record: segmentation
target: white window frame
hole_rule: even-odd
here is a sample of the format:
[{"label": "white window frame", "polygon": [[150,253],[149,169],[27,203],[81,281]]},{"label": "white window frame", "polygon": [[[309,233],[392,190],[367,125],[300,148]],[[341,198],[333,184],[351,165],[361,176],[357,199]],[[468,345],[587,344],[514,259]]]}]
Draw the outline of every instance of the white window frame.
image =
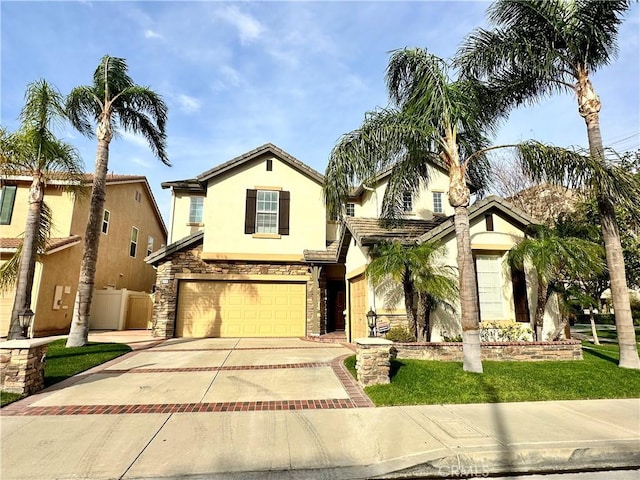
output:
[{"label": "white window frame", "polygon": [[147,255],[145,256],[150,256],[153,251],[154,239],[152,236],[148,236],[147,245]]},{"label": "white window frame", "polygon": [[443,196],[443,192],[438,192],[434,191],[433,193],[432,191],[433,205],[433,212],[436,213],[444,213]]},{"label": "white window frame", "polygon": [[[280,192],[276,190],[257,190],[256,195],[256,210],[255,233],[278,234],[279,226],[279,206]],[[276,220],[274,222],[270,221],[268,225],[262,220],[266,220],[267,218]],[[271,208],[275,203],[275,211]],[[263,208],[259,208],[262,201]],[[268,204],[270,208],[265,208]],[[273,197],[275,194],[275,200]],[[269,198],[265,198],[267,195]]]},{"label": "white window frame", "polygon": [[404,192],[403,193],[403,212],[405,213],[409,213],[413,211],[413,196],[411,192],[407,191],[406,191]]},{"label": "white window frame", "polygon": [[505,319],[505,307],[503,295],[503,288],[504,278],[502,266],[502,255],[496,254],[476,254],[475,259],[476,271],[478,287],[478,296],[480,308],[481,321],[494,320],[500,320]]},{"label": "white window frame", "polygon": [[350,217],[354,217],[355,215],[355,204],[353,203],[346,203],[345,208],[345,215]]},{"label": "white window frame", "polygon": [[110,220],[110,211],[104,208],[103,213],[103,217],[101,229],[101,233],[107,235],[109,230]]},{"label": "white window frame", "polygon": [[[204,197],[200,196],[190,196],[189,219],[189,223],[194,224],[198,224],[202,223],[203,219],[204,205]],[[199,208],[199,210],[195,209]]]},{"label": "white window frame", "polygon": [[[136,226],[132,226],[130,241],[129,253],[129,257],[136,258],[137,252],[137,248],[139,236],[139,230]],[[134,234],[135,231],[135,236]]]}]

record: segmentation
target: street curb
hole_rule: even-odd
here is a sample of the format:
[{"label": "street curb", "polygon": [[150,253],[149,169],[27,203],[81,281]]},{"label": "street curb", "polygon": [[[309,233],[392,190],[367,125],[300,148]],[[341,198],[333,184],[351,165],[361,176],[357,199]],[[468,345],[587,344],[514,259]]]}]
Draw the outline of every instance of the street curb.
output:
[{"label": "street curb", "polygon": [[449,455],[407,468],[371,477],[379,480],[387,479],[470,478],[522,473],[537,474],[640,468],[640,442],[636,439],[625,441],[613,441],[601,446],[567,447],[551,448],[547,445],[543,448],[505,448]]}]

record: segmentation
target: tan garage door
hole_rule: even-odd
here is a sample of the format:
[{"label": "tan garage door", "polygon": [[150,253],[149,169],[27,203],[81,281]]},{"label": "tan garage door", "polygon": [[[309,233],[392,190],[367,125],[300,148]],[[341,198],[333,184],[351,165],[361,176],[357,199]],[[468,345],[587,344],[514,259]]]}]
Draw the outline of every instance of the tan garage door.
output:
[{"label": "tan garage door", "polygon": [[196,281],[181,281],[179,289],[178,305],[175,336],[196,338],[209,337],[295,337],[304,336],[306,332],[306,283]]},{"label": "tan garage door", "polygon": [[361,275],[349,280],[350,310],[350,323],[351,341],[368,336],[368,330],[366,322],[367,302],[367,283],[365,275]]},{"label": "tan garage door", "polygon": [[4,292],[0,292],[0,337],[4,337],[7,336],[10,324],[11,313],[13,308],[13,304],[15,296],[15,289],[11,289]]}]

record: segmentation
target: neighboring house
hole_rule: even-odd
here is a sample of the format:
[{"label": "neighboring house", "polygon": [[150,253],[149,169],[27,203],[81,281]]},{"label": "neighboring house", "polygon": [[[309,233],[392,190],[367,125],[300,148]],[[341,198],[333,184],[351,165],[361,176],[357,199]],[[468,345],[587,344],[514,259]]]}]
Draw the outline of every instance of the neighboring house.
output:
[{"label": "neighboring house", "polygon": [[[345,331],[348,340],[367,335],[365,313],[371,308],[393,323],[406,322],[403,300],[392,306],[375,295],[364,274],[369,259],[368,248],[377,241],[398,239],[404,241],[439,240],[447,247],[447,262],[456,266],[456,252],[452,210],[447,201],[448,176],[440,167],[434,165],[429,186],[416,196],[405,195],[406,222],[400,227],[389,229],[381,227],[378,218],[389,173],[382,174],[371,184],[352,190],[343,221],[332,220],[327,215],[322,192],[323,176],[303,163],[272,144],[266,144],[207,171],[193,179],[166,182],[161,185],[172,190],[172,205],[169,236],[171,243],[148,257],[147,261],[158,269],[154,315],[154,334],[163,337],[242,337],[315,336],[335,331]],[[535,275],[511,271],[504,261],[505,254],[523,234],[527,226],[535,221],[497,197],[488,197],[470,208],[471,238],[480,278],[480,304],[483,320],[529,323],[535,304]],[[455,314],[438,310],[434,315],[436,327],[433,338],[437,341],[445,330],[452,336],[459,332],[459,320]]]},{"label": "neighboring house", "polygon": [[[95,282],[94,307],[101,294],[108,291],[113,294],[128,290],[151,293],[155,280],[155,270],[144,262],[144,257],[166,244],[166,228],[145,176],[114,175],[109,174],[106,183],[106,199],[102,221],[102,229]],[[59,182],[51,181],[46,185],[44,201],[52,211],[52,225],[48,245],[36,265],[31,307],[35,314],[32,329],[34,336],[68,333],[71,322],[83,249],[82,242],[88,218],[92,175],[86,175],[86,185],[78,196],[63,192]],[[20,244],[25,225],[30,177],[2,177],[0,244],[0,263],[6,262]],[[15,289],[0,294],[0,335],[5,336],[8,330]],[[101,301],[89,328],[104,328],[106,309],[113,308]],[[142,322],[139,314],[126,325],[106,321],[114,328],[146,328],[146,316]],[[114,315],[125,315],[127,306],[118,304]],[[102,325],[94,324],[94,317],[102,320]]]}]

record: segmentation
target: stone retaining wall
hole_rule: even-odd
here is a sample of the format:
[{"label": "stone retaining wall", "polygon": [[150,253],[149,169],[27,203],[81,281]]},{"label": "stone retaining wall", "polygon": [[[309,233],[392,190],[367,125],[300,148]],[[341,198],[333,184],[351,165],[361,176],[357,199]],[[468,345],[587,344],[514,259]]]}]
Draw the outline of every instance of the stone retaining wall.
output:
[{"label": "stone retaining wall", "polygon": [[44,375],[45,357],[49,340],[12,340],[0,343],[0,387],[3,391],[25,395],[29,395],[44,389]]},{"label": "stone retaining wall", "polygon": [[[557,360],[583,360],[581,343],[575,339],[555,342],[502,342],[482,343],[482,360],[499,361],[534,361]],[[463,361],[462,343],[394,343],[395,358],[448,361]]]}]

